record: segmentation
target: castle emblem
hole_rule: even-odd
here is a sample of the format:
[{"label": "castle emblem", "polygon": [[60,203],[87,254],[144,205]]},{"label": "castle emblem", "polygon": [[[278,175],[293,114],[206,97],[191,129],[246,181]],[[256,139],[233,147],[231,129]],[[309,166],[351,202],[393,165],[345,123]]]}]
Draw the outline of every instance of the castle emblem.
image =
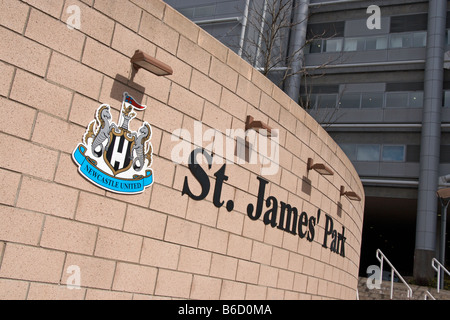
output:
[{"label": "castle emblem", "polygon": [[112,118],[109,105],[103,104],[96,111],[95,118],[88,126],[82,141],[73,152],[73,158],[78,166],[78,171],[86,178],[100,187],[112,192],[130,194],[140,193],[153,183],[153,173],[150,167],[152,161],[151,126],[145,121],[137,132],[129,130],[130,121],[136,117],[136,111],[143,111],[147,106],[141,105],[125,92],[123,96],[122,106],[119,120],[120,126],[111,121]]}]

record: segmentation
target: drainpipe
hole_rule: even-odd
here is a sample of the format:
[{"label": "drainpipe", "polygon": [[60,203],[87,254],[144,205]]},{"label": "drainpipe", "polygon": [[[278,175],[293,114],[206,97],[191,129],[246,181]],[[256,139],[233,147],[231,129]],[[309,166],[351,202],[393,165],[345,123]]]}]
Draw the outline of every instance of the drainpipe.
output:
[{"label": "drainpipe", "polygon": [[244,42],[246,29],[247,25],[249,8],[250,0],[246,0],[245,8],[244,11],[244,15],[242,21],[242,26],[240,40],[239,46],[239,50],[238,54],[241,58],[242,57]]},{"label": "drainpipe", "polygon": [[433,278],[434,272],[431,266],[431,260],[435,257],[436,243],[437,208],[437,198],[436,194],[438,187],[441,131],[441,121],[444,63],[445,36],[446,24],[447,1],[437,0],[429,0],[427,47],[424,86],[424,102],[422,122],[420,168],[416,230],[416,237],[414,263],[414,278],[419,282],[427,283]]},{"label": "drainpipe", "polygon": [[301,76],[301,71],[304,65],[304,54],[303,49],[306,42],[306,35],[308,22],[309,6],[310,0],[297,0],[295,9],[293,21],[295,24],[291,34],[291,44],[289,52],[289,57],[291,57],[290,68],[287,72],[292,75],[286,78],[285,91],[294,101],[298,103],[300,94]]},{"label": "drainpipe", "polygon": [[257,46],[257,50],[255,56],[254,66],[255,68],[259,68],[259,58],[261,50],[262,40],[262,35],[264,31],[266,15],[267,13],[267,8],[268,4],[267,1],[269,0],[264,0],[263,12],[261,22],[258,39]]}]

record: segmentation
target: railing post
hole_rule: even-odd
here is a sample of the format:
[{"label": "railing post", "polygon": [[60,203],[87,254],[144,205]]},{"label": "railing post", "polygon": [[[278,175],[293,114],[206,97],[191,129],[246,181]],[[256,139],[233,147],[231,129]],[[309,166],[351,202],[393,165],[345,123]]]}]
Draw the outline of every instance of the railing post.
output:
[{"label": "railing post", "polygon": [[[433,258],[431,263],[432,267],[437,273],[437,292],[439,293],[441,285],[440,276],[441,278],[441,268],[444,273],[442,273],[442,277],[443,279],[444,277],[446,272],[449,276],[450,275],[450,271],[449,271],[435,258]],[[443,289],[443,280],[442,278],[442,287]]]},{"label": "railing post", "polygon": [[380,269],[381,273],[380,279],[380,283],[382,283],[383,263],[384,259],[386,259],[386,261],[391,268],[391,293],[390,298],[393,299],[393,293],[394,277],[394,273],[396,273],[401,281],[406,285],[407,289],[407,297],[409,300],[412,296],[412,290],[410,287],[403,278],[394,267],[391,262],[387,259],[380,249],[377,249],[376,254],[377,259],[380,261]]},{"label": "railing post", "polygon": [[380,262],[380,284],[382,283],[383,277],[383,264],[384,256],[382,253],[380,258],[378,254],[382,252],[378,249],[376,253],[376,256],[377,258]]},{"label": "railing post", "polygon": [[441,286],[440,276],[441,272],[441,268],[439,265],[437,273],[437,292],[439,293]]},{"label": "railing post", "polygon": [[392,301],[393,297],[393,293],[394,281],[394,273],[392,269],[391,270],[391,293],[390,298]]}]

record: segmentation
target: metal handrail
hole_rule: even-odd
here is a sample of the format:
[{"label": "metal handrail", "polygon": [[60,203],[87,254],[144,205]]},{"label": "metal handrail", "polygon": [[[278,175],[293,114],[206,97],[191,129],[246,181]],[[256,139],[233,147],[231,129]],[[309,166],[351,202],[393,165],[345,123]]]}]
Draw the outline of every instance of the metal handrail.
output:
[{"label": "metal handrail", "polygon": [[[431,263],[433,268],[437,271],[437,291],[439,294],[440,286],[440,277],[441,269],[443,269],[449,276],[450,274],[450,272],[435,258],[433,258]],[[446,274],[443,274],[443,278],[445,275]],[[436,263],[437,265],[437,266],[435,265]]]},{"label": "metal handrail", "polygon": [[428,300],[427,296],[428,298],[428,296],[431,297],[432,300],[436,300],[432,294],[427,290],[425,293],[424,298],[424,300]]},{"label": "metal handrail", "polygon": [[394,274],[395,272],[401,281],[407,286],[407,297],[408,299],[412,298],[412,290],[411,288],[399,273],[394,267],[390,261],[387,258],[381,251],[380,249],[377,249],[376,253],[376,257],[380,262],[380,284],[382,283],[383,275],[383,262],[385,259],[391,268],[391,287],[390,298],[392,301],[393,295]]}]

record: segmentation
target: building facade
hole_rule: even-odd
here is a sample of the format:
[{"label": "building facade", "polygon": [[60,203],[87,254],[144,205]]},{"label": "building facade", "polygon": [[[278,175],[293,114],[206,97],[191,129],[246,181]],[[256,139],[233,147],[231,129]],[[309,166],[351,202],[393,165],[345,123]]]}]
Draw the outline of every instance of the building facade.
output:
[{"label": "building facade", "polygon": [[5,0],[0,2],[0,36],[4,45],[0,51],[0,107],[2,111],[0,140],[0,299],[355,299],[358,281],[364,201],[364,190],[357,172],[344,152],[322,127],[279,88],[236,54],[164,2],[158,0],[34,1]]},{"label": "building facade", "polygon": [[[289,50],[296,38],[306,35],[306,41],[300,47],[303,54],[298,102],[320,123],[347,154],[361,177],[366,193],[365,219],[360,274],[364,276],[369,265],[376,264],[375,251],[380,248],[404,275],[414,275],[418,278],[431,276],[431,257],[439,257],[440,211],[436,194],[439,177],[450,174],[450,75],[444,54],[450,49],[449,33],[450,23],[446,17],[446,1],[395,0],[385,1],[312,1],[293,1],[291,21],[295,23],[287,36],[280,36],[279,41]],[[251,1],[249,8],[246,1],[188,1],[166,0],[195,21],[201,18],[194,15],[207,5],[211,15],[201,17],[204,29],[229,45],[236,47],[237,39],[229,40],[227,30],[241,30],[254,45],[256,39],[250,29],[254,24],[248,23],[253,17],[234,22],[219,19],[213,23],[207,19],[237,16],[246,12],[250,15],[267,7],[268,1]],[[278,81],[291,65],[287,62],[268,75],[288,93],[287,85]],[[219,10],[213,11],[220,4],[236,10],[223,17]],[[307,5],[307,14],[295,21],[302,13],[300,7]],[[251,45],[244,42],[236,51],[244,50]],[[263,25],[272,25],[270,19],[265,19]],[[265,11],[261,11],[257,16],[262,17]],[[231,24],[240,22],[239,28]]]}]

